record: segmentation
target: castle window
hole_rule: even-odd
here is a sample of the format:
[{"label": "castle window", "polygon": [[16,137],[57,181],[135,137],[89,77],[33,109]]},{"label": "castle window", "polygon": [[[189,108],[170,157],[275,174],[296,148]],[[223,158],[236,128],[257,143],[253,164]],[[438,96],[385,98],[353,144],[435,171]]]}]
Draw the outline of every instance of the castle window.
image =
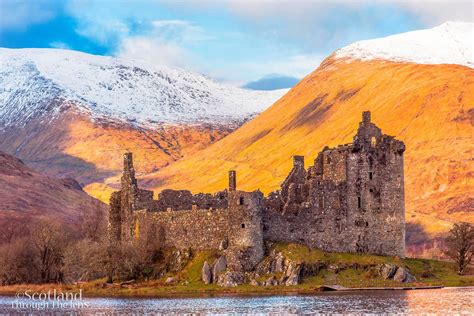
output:
[{"label": "castle window", "polygon": [[373,189],[369,189],[370,192],[373,192]]},{"label": "castle window", "polygon": [[375,147],[376,146],[376,142],[377,142],[375,137],[373,137],[375,136],[371,137],[371,147]]},{"label": "castle window", "polygon": [[327,157],[327,162],[328,164],[331,163],[331,159],[328,155]]},{"label": "castle window", "polygon": [[240,197],[239,200],[239,205],[244,205],[244,197]]},{"label": "castle window", "polygon": [[361,206],[361,198],[359,195],[358,200],[358,207],[360,210]]},{"label": "castle window", "polygon": [[245,224],[243,222],[241,225],[242,230],[243,229],[245,228]]},{"label": "castle window", "polygon": [[373,178],[373,173],[371,172],[369,172],[369,179],[372,180]]}]

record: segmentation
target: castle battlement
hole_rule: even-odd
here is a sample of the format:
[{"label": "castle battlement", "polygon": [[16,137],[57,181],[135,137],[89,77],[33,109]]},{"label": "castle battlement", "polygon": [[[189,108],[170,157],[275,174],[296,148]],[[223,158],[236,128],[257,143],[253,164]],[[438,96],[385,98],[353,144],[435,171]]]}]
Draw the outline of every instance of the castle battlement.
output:
[{"label": "castle battlement", "polygon": [[214,194],[205,193],[193,194],[187,190],[162,190],[157,200],[153,200],[153,192],[138,188],[131,152],[124,155],[124,170],[121,190],[112,194],[110,202],[109,225],[111,240],[117,242],[131,240],[138,237],[144,226],[153,226],[161,235],[165,246],[174,248],[209,249],[218,249],[227,244],[229,265],[235,269],[248,270],[263,257],[264,241],[294,242],[331,252],[369,253],[405,257],[405,220],[403,154],[405,149],[404,143],[382,132],[371,120],[370,112],[364,112],[352,143],[338,146],[334,148],[325,147],[316,157],[313,164],[306,169],[304,156],[293,156],[293,167],[279,189],[264,196],[260,191],[246,192],[237,190],[237,173],[233,170],[229,171],[229,187]]}]

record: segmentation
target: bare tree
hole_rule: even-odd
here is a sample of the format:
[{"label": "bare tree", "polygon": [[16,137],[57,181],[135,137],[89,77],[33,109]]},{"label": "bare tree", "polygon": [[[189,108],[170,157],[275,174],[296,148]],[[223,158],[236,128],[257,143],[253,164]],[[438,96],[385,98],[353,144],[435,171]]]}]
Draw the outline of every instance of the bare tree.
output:
[{"label": "bare tree", "polygon": [[466,268],[470,263],[474,253],[474,228],[471,224],[467,223],[456,223],[450,231],[450,235],[446,238],[446,247],[445,254],[456,262],[458,269],[458,274],[463,275]]},{"label": "bare tree", "polygon": [[63,279],[63,271],[62,273],[65,246],[67,241],[67,237],[64,231],[61,231],[59,224],[54,223],[50,220],[40,220],[32,229],[31,241],[33,246],[33,254],[35,259],[34,264],[39,273],[39,281],[44,283],[55,282],[61,282]]},{"label": "bare tree", "polygon": [[0,284],[7,285],[21,283],[33,283],[37,282],[39,277],[36,270],[32,269],[32,264],[34,261],[33,250],[28,238],[18,238],[7,244],[0,245]]}]

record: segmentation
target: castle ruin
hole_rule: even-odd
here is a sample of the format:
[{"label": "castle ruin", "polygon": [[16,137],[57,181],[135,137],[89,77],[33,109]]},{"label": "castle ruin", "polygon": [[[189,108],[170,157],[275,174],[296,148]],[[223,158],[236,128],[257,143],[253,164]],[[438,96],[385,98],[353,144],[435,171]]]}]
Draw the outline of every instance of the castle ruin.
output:
[{"label": "castle ruin", "polygon": [[186,190],[162,190],[157,200],[153,200],[153,192],[138,188],[130,152],[125,154],[121,190],[112,194],[110,201],[109,224],[109,234],[112,241],[117,242],[131,240],[139,235],[141,226],[147,223],[153,223],[163,240],[165,247],[197,250],[218,250],[223,252],[229,269],[235,271],[249,271],[263,258],[265,241],[298,243],[329,252],[369,253],[373,254],[405,257],[405,221],[403,155],[405,148],[404,143],[382,133],[380,128],[371,122],[370,112],[364,112],[353,142],[333,148],[325,147],[317,156],[313,165],[306,170],[303,156],[294,156],[292,169],[277,191],[272,192],[266,197],[258,190],[251,192],[237,190],[237,176],[235,171],[229,171],[229,185],[227,189],[213,194],[193,194]]}]

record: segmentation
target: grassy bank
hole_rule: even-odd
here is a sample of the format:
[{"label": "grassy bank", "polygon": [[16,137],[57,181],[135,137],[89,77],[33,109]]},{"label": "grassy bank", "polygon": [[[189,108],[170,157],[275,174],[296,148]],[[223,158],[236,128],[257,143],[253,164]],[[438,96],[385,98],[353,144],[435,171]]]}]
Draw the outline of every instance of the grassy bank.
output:
[{"label": "grassy bank", "polygon": [[[456,274],[455,265],[450,262],[422,259],[404,259],[372,255],[365,255],[342,253],[327,253],[317,250],[311,250],[304,246],[293,244],[276,244],[274,249],[283,253],[285,257],[294,261],[309,263],[323,262],[328,264],[343,265],[358,265],[362,268],[348,268],[336,273],[327,269],[323,269],[316,275],[303,278],[302,284],[292,286],[253,286],[247,284],[231,288],[223,288],[213,284],[204,284],[201,280],[201,271],[204,261],[212,262],[215,257],[215,253],[209,252],[203,252],[196,254],[183,270],[173,275],[169,274],[158,280],[144,280],[128,284],[121,284],[106,285],[105,278],[77,285],[60,285],[56,284],[0,286],[0,294],[13,294],[19,291],[29,290],[37,292],[54,289],[66,291],[77,291],[81,288],[85,296],[138,296],[155,297],[188,296],[235,295],[263,295],[301,293],[314,293],[321,285],[340,285],[351,288],[368,287],[430,286],[474,286],[474,274],[460,276]],[[374,276],[371,271],[361,267],[386,263],[405,267],[417,278],[417,282],[411,283],[400,283]],[[170,283],[165,282],[169,277],[173,277],[174,281]]]}]

